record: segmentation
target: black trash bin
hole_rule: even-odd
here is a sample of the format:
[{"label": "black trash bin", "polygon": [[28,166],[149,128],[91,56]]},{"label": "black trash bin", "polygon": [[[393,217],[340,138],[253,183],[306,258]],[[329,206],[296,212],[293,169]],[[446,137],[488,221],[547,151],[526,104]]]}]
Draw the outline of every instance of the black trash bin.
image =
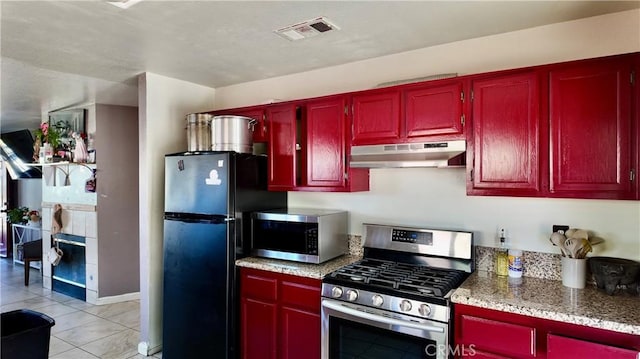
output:
[{"label": "black trash bin", "polygon": [[51,328],[55,323],[54,319],[42,313],[26,309],[21,309],[0,314],[1,333],[0,352],[1,359],[44,359],[48,358]]}]

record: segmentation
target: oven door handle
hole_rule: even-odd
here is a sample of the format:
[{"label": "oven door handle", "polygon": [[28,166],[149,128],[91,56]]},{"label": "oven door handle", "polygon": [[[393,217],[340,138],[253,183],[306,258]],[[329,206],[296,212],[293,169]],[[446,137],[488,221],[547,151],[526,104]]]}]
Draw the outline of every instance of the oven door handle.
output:
[{"label": "oven door handle", "polygon": [[365,312],[354,309],[329,300],[322,300],[322,306],[336,311],[356,317],[377,322],[404,327],[412,328],[426,331],[444,333],[445,329],[444,328],[413,322],[399,320]]}]

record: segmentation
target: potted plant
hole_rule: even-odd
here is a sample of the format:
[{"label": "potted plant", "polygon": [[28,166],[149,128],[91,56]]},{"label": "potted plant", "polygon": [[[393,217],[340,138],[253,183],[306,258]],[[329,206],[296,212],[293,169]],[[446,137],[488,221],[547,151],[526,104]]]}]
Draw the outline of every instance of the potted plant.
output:
[{"label": "potted plant", "polygon": [[[58,148],[62,143],[62,138],[65,133],[64,131],[54,126],[51,126],[47,123],[42,123],[39,128],[35,130],[35,134],[36,138],[35,142],[43,145],[45,149],[50,145],[51,151],[51,156],[57,155]],[[45,152],[45,158],[47,155]]]},{"label": "potted plant", "polygon": [[18,208],[9,209],[7,212],[7,221],[12,224],[26,224],[29,220],[29,211],[28,207],[16,207]]},{"label": "potted plant", "polygon": [[40,214],[38,210],[30,210],[27,215],[30,224],[35,226],[39,226],[39,221],[40,223],[41,218]]}]

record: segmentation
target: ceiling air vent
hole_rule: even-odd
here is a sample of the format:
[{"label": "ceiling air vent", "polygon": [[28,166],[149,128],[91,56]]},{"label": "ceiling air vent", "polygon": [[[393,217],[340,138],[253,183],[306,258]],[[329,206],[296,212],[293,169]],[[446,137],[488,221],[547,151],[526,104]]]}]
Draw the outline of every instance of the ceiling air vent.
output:
[{"label": "ceiling air vent", "polygon": [[339,30],[340,28],[324,17],[320,17],[308,20],[278,29],[273,32],[288,40],[293,41],[311,37],[333,30]]}]

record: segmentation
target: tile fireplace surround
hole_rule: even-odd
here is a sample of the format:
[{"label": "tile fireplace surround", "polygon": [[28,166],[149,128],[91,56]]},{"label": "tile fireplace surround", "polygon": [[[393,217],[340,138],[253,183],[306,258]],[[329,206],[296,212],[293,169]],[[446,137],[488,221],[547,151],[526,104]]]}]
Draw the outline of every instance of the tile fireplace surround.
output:
[{"label": "tile fireplace surround", "polygon": [[[62,204],[62,233],[85,237],[86,250],[85,254],[86,262],[86,301],[92,304],[96,304],[98,299],[98,278],[97,274],[98,264],[97,225],[96,206],[91,205],[71,204]],[[51,236],[52,214],[52,209],[55,203],[45,203],[42,204],[42,223],[43,253],[47,253],[52,245]],[[52,273],[51,266],[44,261],[43,270],[43,287],[47,289],[52,289]]]}]

